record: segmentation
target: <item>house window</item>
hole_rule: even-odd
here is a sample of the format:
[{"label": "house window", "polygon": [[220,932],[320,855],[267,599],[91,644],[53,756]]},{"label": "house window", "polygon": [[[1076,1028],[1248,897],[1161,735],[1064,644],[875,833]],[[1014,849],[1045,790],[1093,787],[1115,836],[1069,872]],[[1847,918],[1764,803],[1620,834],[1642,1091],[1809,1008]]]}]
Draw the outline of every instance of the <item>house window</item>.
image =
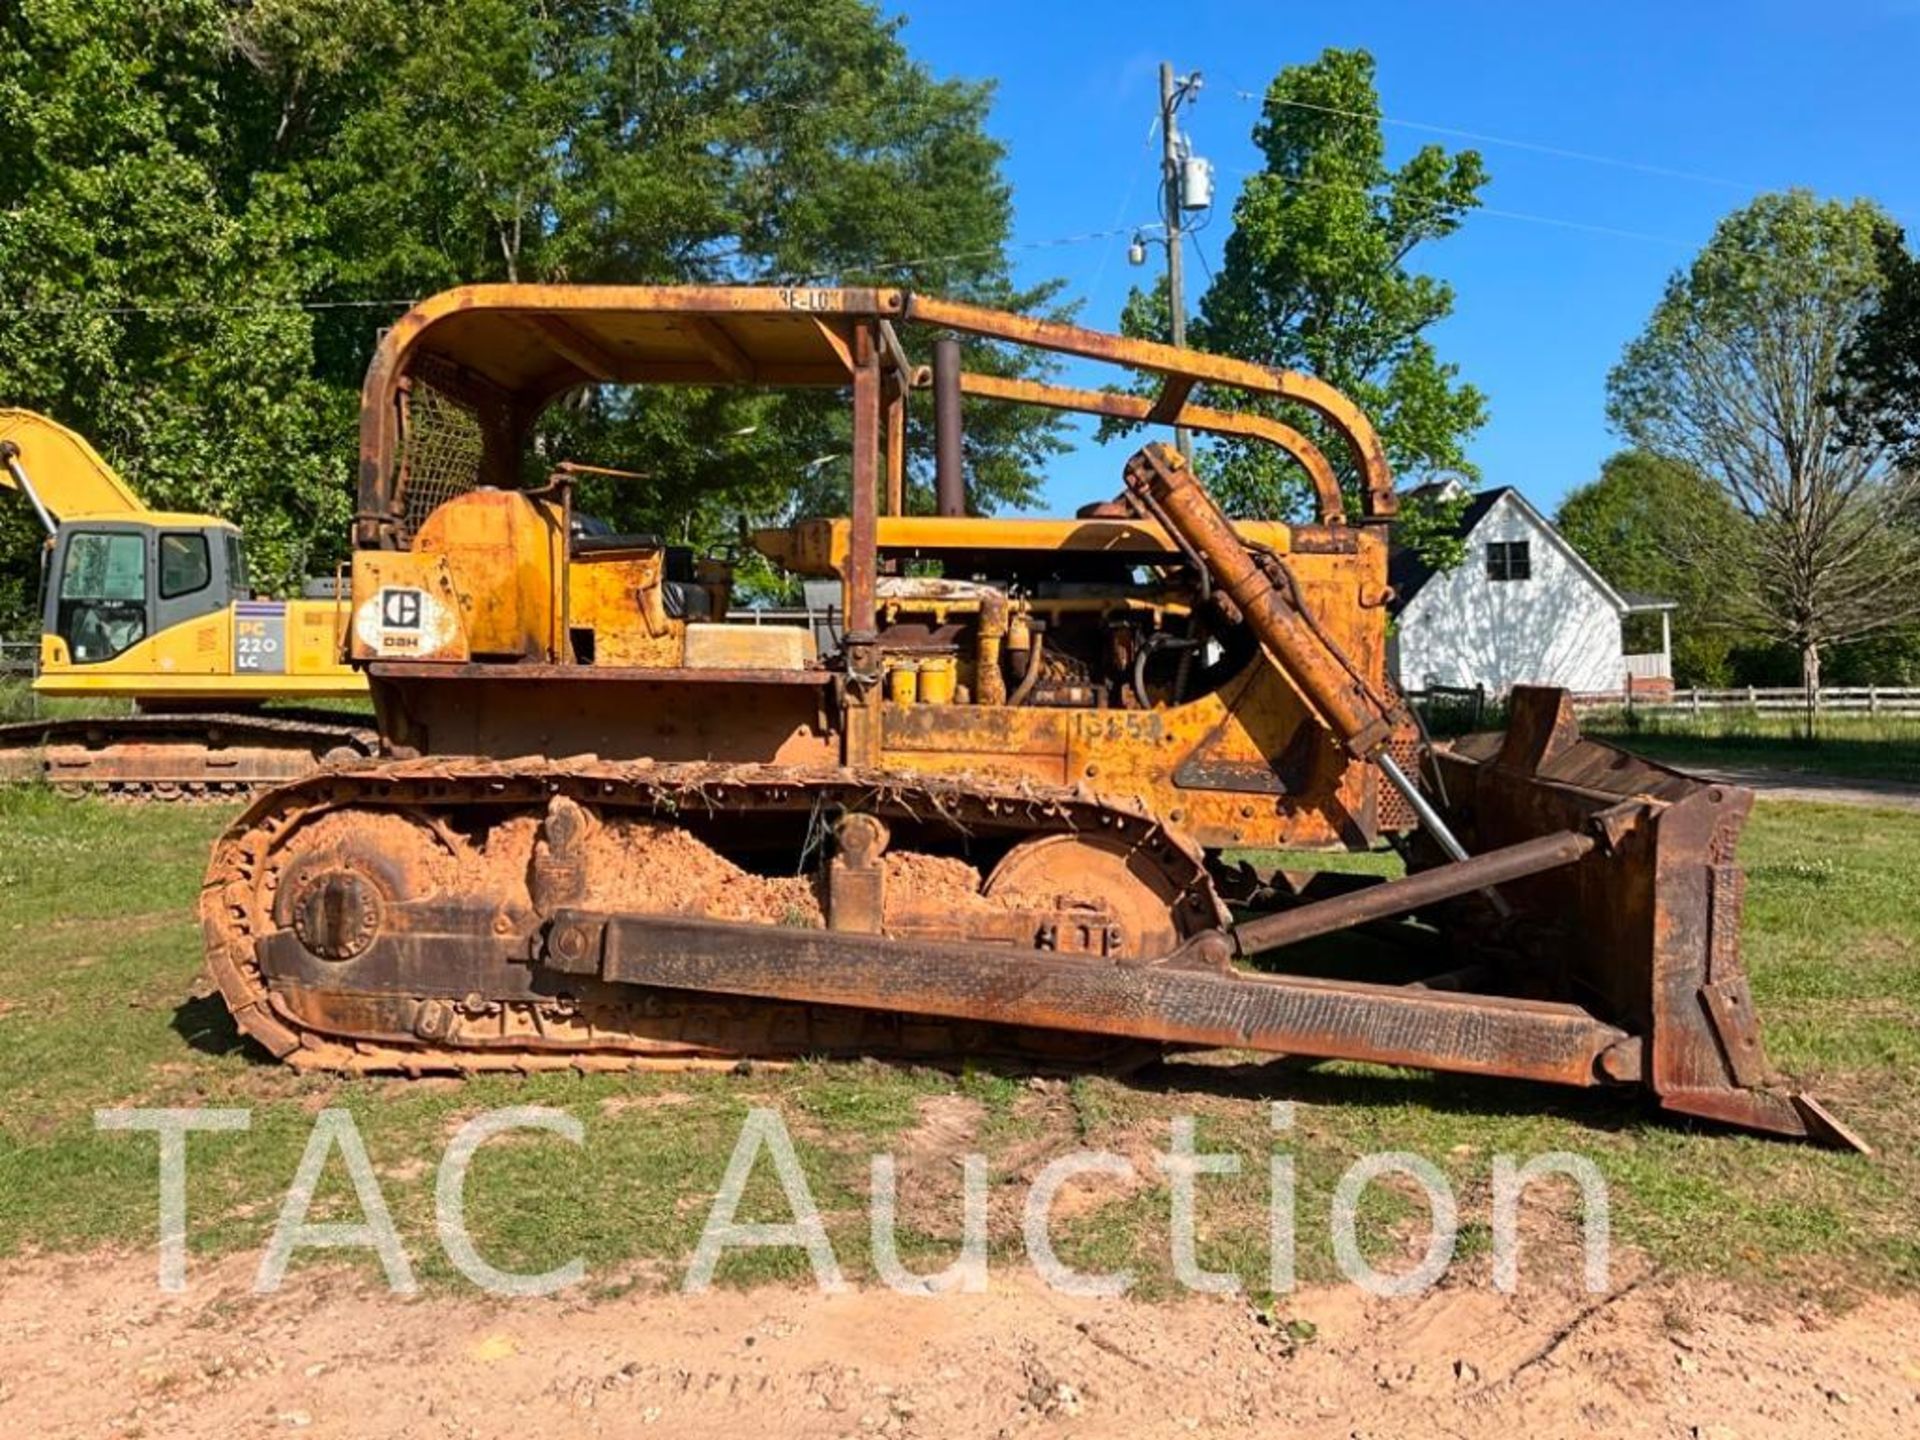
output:
[{"label": "house window", "polygon": [[1487,574],[1490,581],[1528,580],[1531,574],[1530,553],[1530,542],[1526,540],[1501,542],[1490,542],[1487,546]]}]

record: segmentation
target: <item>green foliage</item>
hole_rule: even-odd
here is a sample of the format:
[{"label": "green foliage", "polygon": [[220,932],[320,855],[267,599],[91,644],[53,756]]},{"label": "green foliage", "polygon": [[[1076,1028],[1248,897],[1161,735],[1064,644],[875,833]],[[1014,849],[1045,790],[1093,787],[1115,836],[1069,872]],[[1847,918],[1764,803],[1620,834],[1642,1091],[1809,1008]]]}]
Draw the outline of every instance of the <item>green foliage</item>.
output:
[{"label": "green foliage", "polygon": [[1920,625],[1876,633],[1835,647],[1828,663],[1822,667],[1826,682],[1838,686],[1878,685],[1895,686],[1920,686]]},{"label": "green foliage", "polygon": [[[1202,348],[1313,374],[1349,394],[1375,422],[1395,471],[1416,475],[1439,469],[1471,471],[1464,443],[1486,420],[1486,398],[1440,358],[1426,332],[1453,310],[1452,287],[1408,268],[1412,251],[1456,231],[1487,179],[1479,154],[1426,146],[1397,168],[1387,165],[1373,59],[1365,50],[1328,50],[1312,63],[1286,68],[1271,84],[1252,135],[1264,164],[1242,187],[1219,273],[1201,301],[1190,338]],[[1217,442],[1210,477],[1227,507],[1239,514],[1293,514],[1308,492],[1296,466],[1263,444]],[[1319,441],[1352,495],[1359,493],[1352,459],[1312,414],[1277,405],[1271,411]],[[1162,336],[1167,312],[1164,294],[1134,293],[1122,322],[1129,333]],[[1241,406],[1256,403],[1209,391],[1208,403]]]},{"label": "green foliage", "polygon": [[[230,50],[224,7],[211,0],[154,0],[147,4],[23,0],[0,24],[15,62],[0,72],[0,208],[0,304],[8,313],[6,346],[0,350],[0,396],[56,414],[120,460],[129,480],[152,504],[246,517],[257,564],[265,575],[296,574],[348,519],[346,450],[335,442],[352,413],[343,396],[311,374],[313,319],[297,307],[320,279],[312,251],[316,218],[300,182],[282,174],[231,174],[223,77]],[[36,571],[32,526],[9,514],[7,569],[12,575]]]},{"label": "green foliage", "polygon": [[1843,439],[1851,444],[1876,442],[1895,452],[1899,463],[1910,469],[1920,469],[1920,259],[1908,251],[1904,234],[1895,226],[1882,226],[1875,234],[1877,260],[1884,284],[1876,305],[1865,315],[1841,359],[1839,383],[1835,391]]},{"label": "green foliage", "polygon": [[1393,527],[1393,541],[1396,546],[1412,551],[1437,570],[1449,570],[1464,562],[1468,546],[1460,531],[1461,523],[1473,497],[1466,490],[1450,497],[1435,490],[1403,495],[1399,516]]},{"label": "green foliage", "polygon": [[[1571,492],[1563,502],[1555,523],[1568,542],[1615,588],[1649,593],[1679,602],[1672,618],[1674,679],[1681,686],[1724,686],[1735,681],[1730,652],[1748,633],[1727,624],[1721,613],[1719,573],[1726,556],[1737,553],[1742,533],[1742,520],[1720,488],[1687,465],[1644,452],[1624,450],[1605,461],[1599,478]],[[1630,624],[1645,623],[1650,634],[1629,636],[1632,648],[1647,648],[1658,636],[1657,617],[1634,617]]]},{"label": "green foliage", "polygon": [[1738,547],[1712,553],[1722,619],[1794,648],[1808,684],[1819,683],[1822,653],[1838,643],[1909,624],[1920,615],[1920,593],[1910,579],[1920,555],[1920,475],[1890,467],[1886,448],[1872,435],[1852,444],[1840,431],[1833,404],[1840,356],[1877,302],[1881,284],[1877,243],[1891,222],[1870,202],[1822,202],[1798,191],[1763,196],[1725,218],[1694,264],[1672,278],[1654,315],[1609,378],[1609,416],[1635,445],[1693,467],[1722,489],[1743,518]]},{"label": "green foliage", "polygon": [[[1046,308],[1053,288],[1017,291],[1004,262],[1012,210],[983,85],[937,79],[905,51],[900,25],[862,0],[384,0],[26,0],[0,11],[0,32],[17,61],[0,74],[1,306],[9,313],[0,398],[47,410],[91,437],[150,501],[226,514],[246,524],[258,576],[277,586],[331,562],[347,543],[359,381],[376,335],[410,300],[453,284],[481,281],[901,283],[1009,308]],[[593,392],[573,397],[543,422],[538,451],[645,471],[647,485],[604,486],[585,499],[616,523],[714,541],[737,519],[843,506],[847,467],[804,463],[849,448],[843,402],[835,396]],[[1033,499],[1043,459],[1059,446],[1050,416],[984,406],[967,449],[975,504],[984,510]],[[7,572],[32,573],[31,529],[6,516]],[[1007,374],[1022,363],[980,346],[968,363]],[[924,486],[930,445],[914,432],[915,482]]]}]

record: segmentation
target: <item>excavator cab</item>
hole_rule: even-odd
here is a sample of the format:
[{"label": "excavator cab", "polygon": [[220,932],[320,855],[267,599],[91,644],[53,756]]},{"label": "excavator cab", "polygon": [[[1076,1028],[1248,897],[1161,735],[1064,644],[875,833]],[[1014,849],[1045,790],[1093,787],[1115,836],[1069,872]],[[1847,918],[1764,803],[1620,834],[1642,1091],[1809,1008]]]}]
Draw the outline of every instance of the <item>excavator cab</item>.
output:
[{"label": "excavator cab", "polygon": [[236,600],[247,599],[245,560],[240,533],[232,525],[199,517],[178,517],[167,523],[80,519],[61,523],[49,542],[49,561],[45,575],[43,663],[49,667],[97,665],[118,658],[139,643],[170,628],[225,609]]}]

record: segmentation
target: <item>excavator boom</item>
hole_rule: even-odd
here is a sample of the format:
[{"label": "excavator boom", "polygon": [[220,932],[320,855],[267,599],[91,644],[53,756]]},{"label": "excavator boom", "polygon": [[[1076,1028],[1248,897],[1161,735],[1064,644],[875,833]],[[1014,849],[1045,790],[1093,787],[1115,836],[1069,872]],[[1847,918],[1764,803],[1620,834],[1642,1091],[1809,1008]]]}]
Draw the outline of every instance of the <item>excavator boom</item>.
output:
[{"label": "excavator boom", "polygon": [[[0,487],[17,489],[29,499],[51,536],[61,521],[82,516],[98,519],[141,519],[149,514],[148,508],[82,436],[44,415],[17,408],[0,408]],[[31,475],[25,462],[31,456]]]}]

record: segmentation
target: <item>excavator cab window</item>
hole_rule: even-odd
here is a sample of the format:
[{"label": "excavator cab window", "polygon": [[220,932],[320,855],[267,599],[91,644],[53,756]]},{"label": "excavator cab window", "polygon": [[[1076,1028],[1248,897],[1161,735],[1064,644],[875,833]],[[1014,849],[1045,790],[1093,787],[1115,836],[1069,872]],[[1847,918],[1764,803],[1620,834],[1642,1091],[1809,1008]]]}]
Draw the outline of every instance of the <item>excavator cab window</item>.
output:
[{"label": "excavator cab window", "polygon": [[229,531],[224,537],[225,562],[228,588],[233,598],[240,599],[250,598],[251,594],[243,545],[239,533]]},{"label": "excavator cab window", "polygon": [[113,659],[147,634],[147,536],[139,531],[123,531],[80,531],[67,537],[59,581],[56,633],[67,642],[74,663],[94,663]]},{"label": "excavator cab window", "polygon": [[159,542],[159,586],[161,599],[175,599],[204,590],[212,581],[212,567],[206,535],[196,531],[162,533]]}]

